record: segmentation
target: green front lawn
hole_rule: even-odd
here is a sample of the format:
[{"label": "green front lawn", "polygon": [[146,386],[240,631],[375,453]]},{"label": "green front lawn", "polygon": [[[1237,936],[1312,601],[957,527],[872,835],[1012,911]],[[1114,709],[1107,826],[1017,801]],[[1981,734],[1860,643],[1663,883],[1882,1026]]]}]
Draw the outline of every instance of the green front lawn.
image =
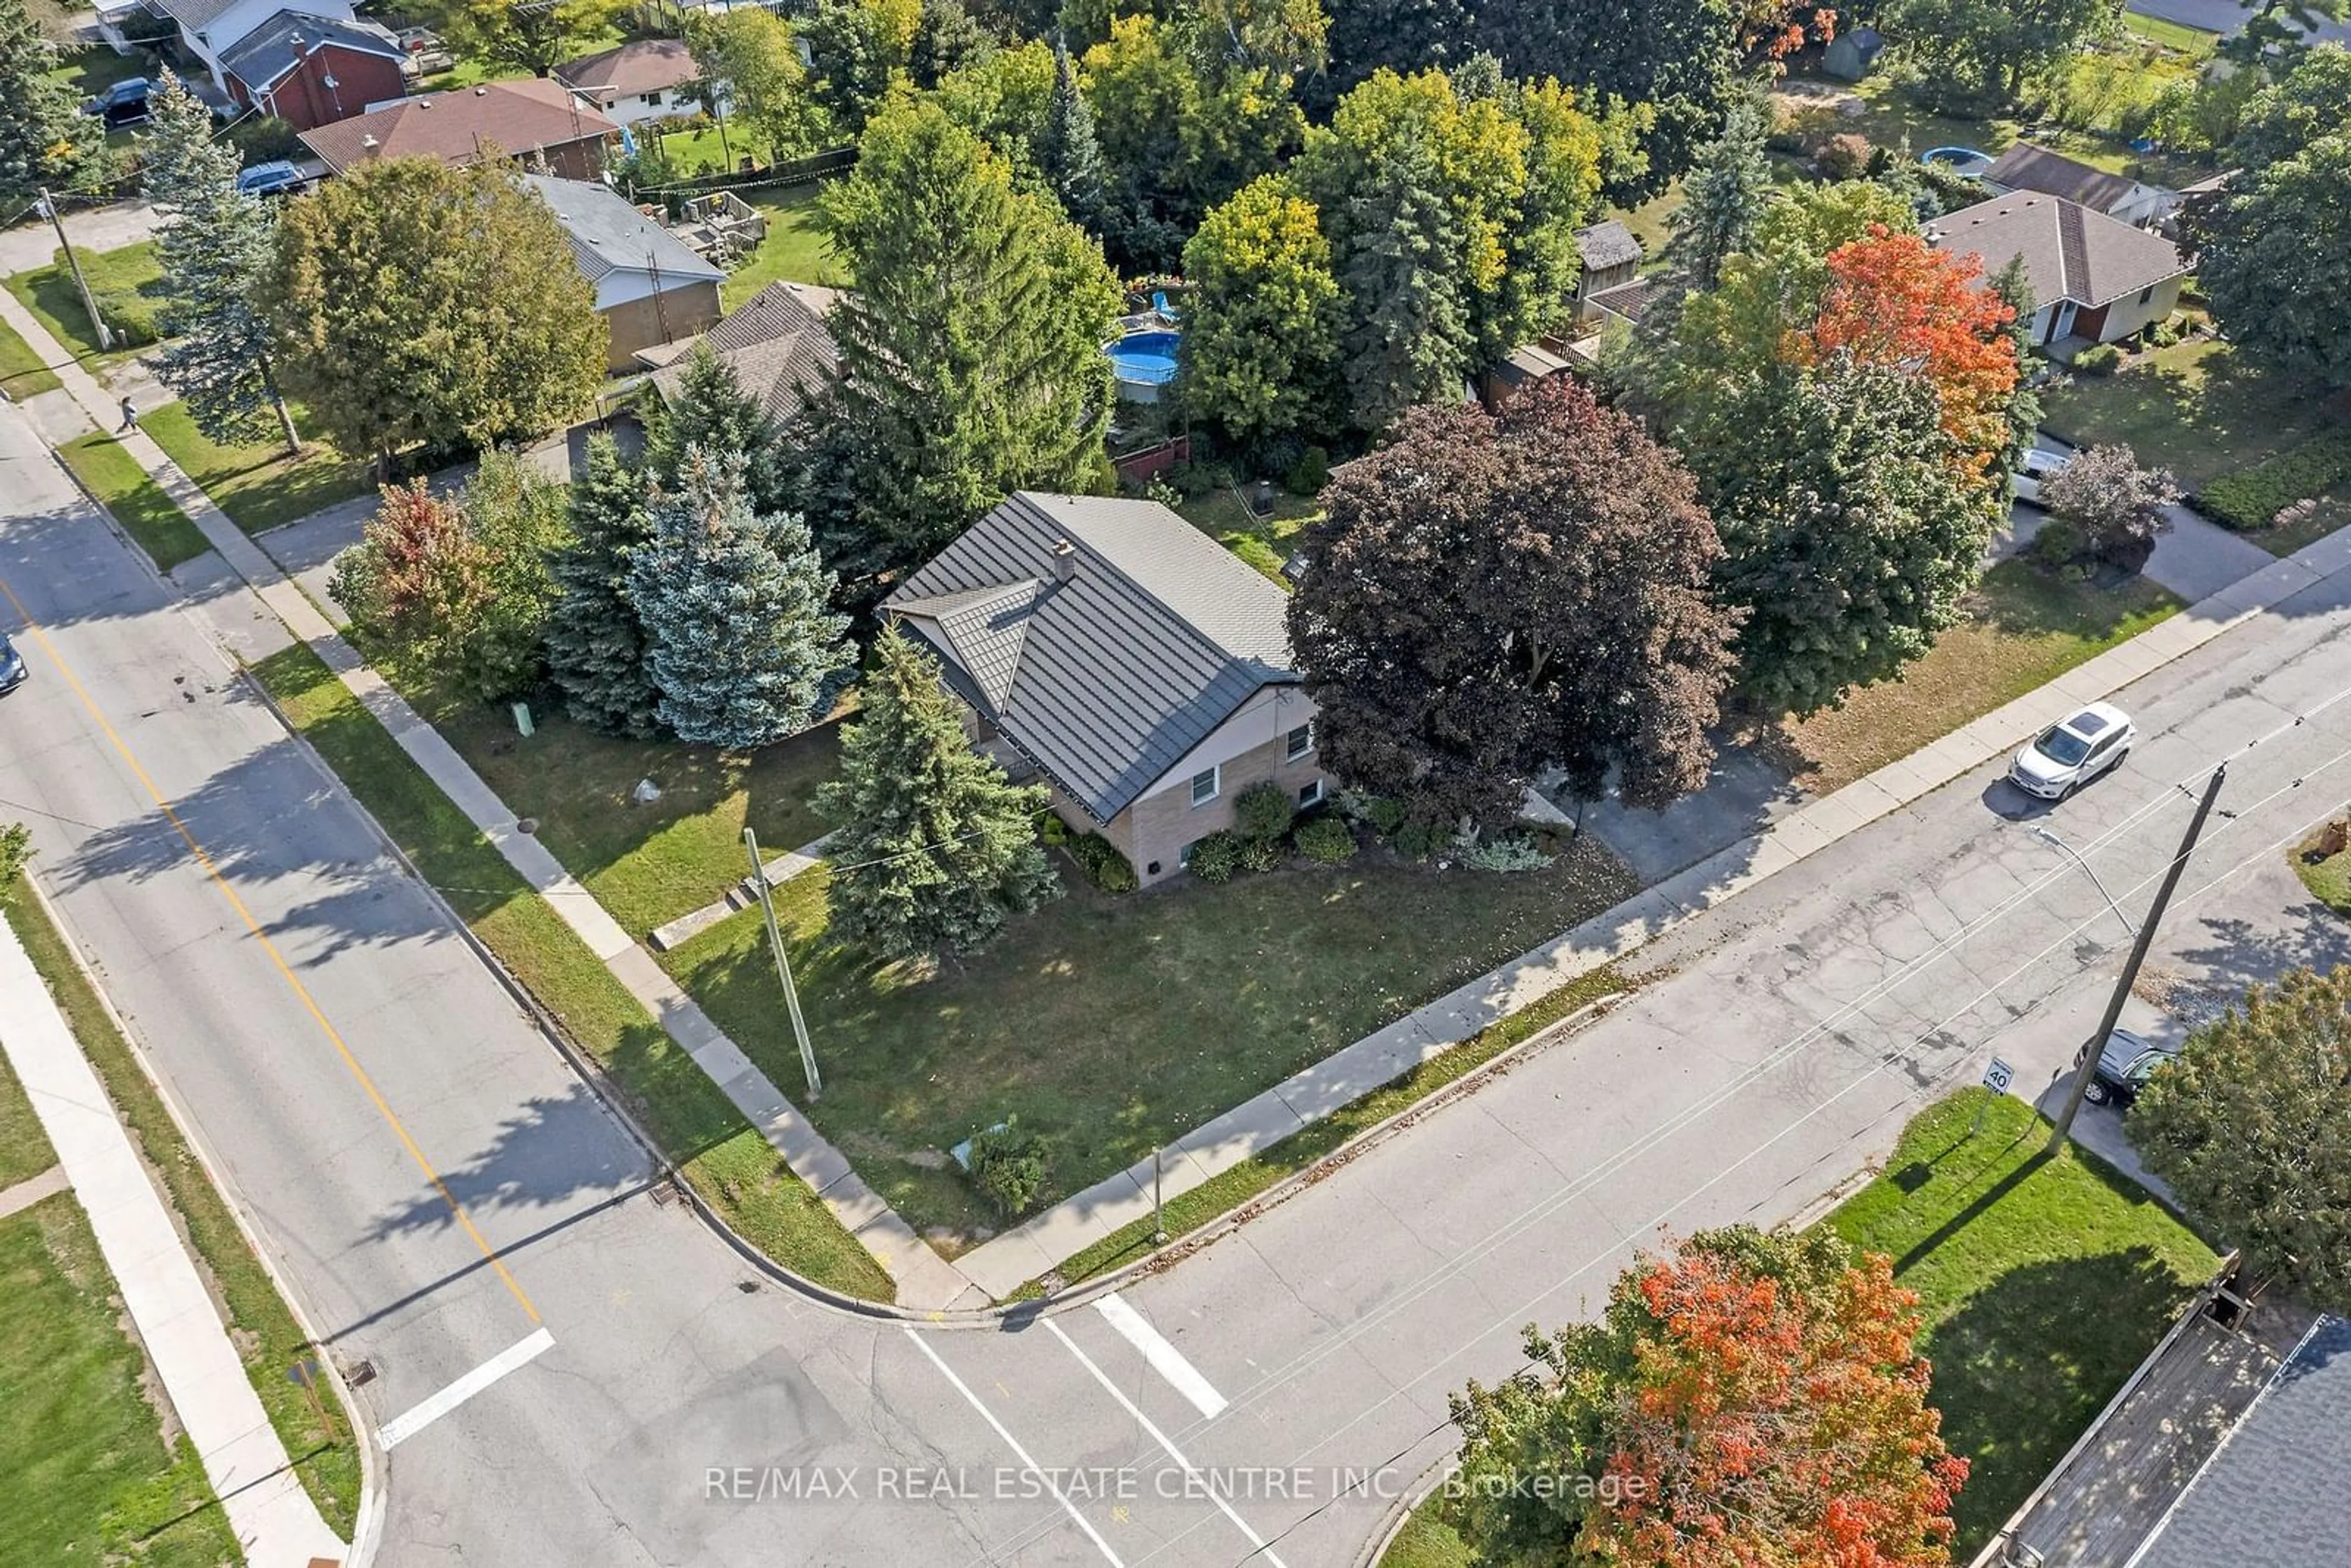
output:
[{"label": "green front lawn", "polygon": [[[162,276],[153,240],[147,240],[101,253],[77,247],[75,254],[91,295],[102,313],[133,317],[146,321],[152,331],[154,315],[162,304]],[[76,358],[101,357],[96,333],[71,271],[59,255],[48,266],[16,274],[5,279],[5,287]],[[115,348],[102,356],[101,362],[114,362],[132,356],[137,349],[123,345],[119,337]]]},{"label": "green front lawn", "polygon": [[242,1561],[235,1541],[192,1445],[183,1435],[165,1444],[159,1409],[147,1389],[155,1375],[120,1319],[115,1282],[80,1207],[66,1192],[0,1221],[0,1496],[7,1499],[8,1527],[0,1542],[0,1563],[27,1568],[136,1563],[146,1568],[208,1568]]},{"label": "green front lawn", "polygon": [[[246,534],[256,534],[299,519],[330,505],[371,493],[374,486],[370,464],[346,457],[325,441],[309,436],[302,456],[290,458],[278,440],[235,446],[221,446],[199,432],[183,403],[174,402],[141,414],[141,426]],[[291,411],[298,430],[306,425],[308,413],[297,403]]]},{"label": "green front lawn", "polygon": [[1773,744],[1785,746],[1799,781],[1814,793],[1826,794],[1966,725],[2164,620],[2182,608],[2177,597],[2141,577],[2110,589],[2064,580],[2024,560],[2011,559],[1989,570],[1969,604],[1969,618],[1942,635],[1929,653],[1908,667],[1900,680],[1859,690],[1842,707],[1781,723]]},{"label": "green front lawn", "polygon": [[0,391],[20,403],[43,392],[58,389],[62,384],[58,377],[24,339],[5,321],[0,321]]},{"label": "green front lawn", "polygon": [[836,254],[820,228],[816,204],[820,186],[810,185],[778,193],[747,193],[745,198],[768,214],[768,235],[747,262],[722,283],[722,305],[730,311],[775,281],[794,281],[837,288],[848,287],[852,282],[845,260]]},{"label": "green front lawn", "polygon": [[[1928,1109],[1911,1122],[1883,1174],[1822,1221],[1856,1248],[1891,1256],[1898,1281],[1920,1297],[1918,1351],[1934,1368],[1929,1401],[1942,1412],[1945,1441],[1972,1467],[1954,1511],[1959,1531],[1952,1560],[1967,1563],[2016,1509],[2111,1399],[2219,1266],[2219,1257],[2147,1192],[2077,1146],[2053,1160],[2043,1156],[2051,1125],[2023,1102],[1971,1087]],[[1384,1568],[1449,1568],[1473,1560],[1434,1500],[1424,1503],[1382,1561]]]},{"label": "green front lawn", "polygon": [[[2134,355],[2128,367],[2106,378],[2079,375],[2044,393],[2044,427],[2077,445],[2120,443],[2131,445],[2143,462],[2168,466],[2192,493],[2229,474],[2317,442],[2351,443],[2351,396],[2334,395],[2314,382],[2264,370],[2216,339],[2203,338]],[[2351,522],[2351,494],[2324,497],[2314,515],[2289,528],[2252,531],[2245,536],[2281,556]]]},{"label": "green front lawn", "polygon": [[1826,1221],[1855,1246],[1893,1256],[1898,1281],[1919,1295],[1926,1326],[1919,1348],[1934,1367],[1933,1396],[1949,1448],[1970,1461],[1971,1474],[1957,1502],[1959,1562],[1979,1550],[2102,1409],[2220,1264],[2214,1252],[2145,1191],[2078,1146],[2052,1161],[2042,1156],[2050,1125],[2029,1106],[2008,1096],[1970,1088],[1920,1114],[1907,1130],[1884,1175],[1836,1210]]},{"label": "green front lawn", "polygon": [[58,455],[153,560],[159,570],[168,571],[210,549],[201,531],[112,435],[93,431],[59,446]]},{"label": "green front lawn", "polygon": [[[749,873],[741,832],[747,821],[768,859],[819,838],[830,827],[813,812],[812,793],[834,771],[838,734],[829,725],[743,758],[684,745],[635,743],[597,735],[552,712],[534,715],[534,736],[518,736],[507,711],[442,693],[402,674],[401,690],[518,814],[536,818],[538,836],[633,936],[642,941],[653,928],[717,899]],[[636,805],[631,792],[647,778],[663,792],[658,801]]]},{"label": "green front lawn", "polygon": [[356,797],[483,942],[598,1066],[698,1195],[745,1239],[786,1268],[847,1294],[888,1301],[894,1289],[883,1270],[710,1080],[419,768],[308,648],[298,645],[260,663],[252,671]]},{"label": "green front lawn", "polygon": [[[347,1414],[329,1431],[320,1430],[305,1395],[285,1377],[287,1366],[314,1349],[216,1187],[193,1153],[140,1063],[46,912],[20,886],[0,894],[0,916],[15,930],[177,1216],[257,1396],[325,1522],[348,1540],[355,1528],[362,1475]],[[0,1562],[10,1543],[0,1538]]]},{"label": "green front lawn", "polygon": [[[778,889],[777,904],[825,1082],[822,1101],[803,1107],[881,1194],[918,1229],[940,1228],[950,1250],[997,1220],[944,1159],[950,1146],[1011,1114],[1052,1140],[1057,1152],[1040,1207],[1130,1166],[1163,1145],[1429,1000],[1601,912],[1636,890],[1628,872],[1589,840],[1545,872],[1504,875],[1394,863],[1376,852],[1337,868],[1288,869],[1211,887],[1186,881],[1122,897],[1100,894],[1061,860],[1065,896],[1012,925],[987,949],[937,967],[881,965],[827,938],[824,873],[810,872]],[[666,956],[664,962],[724,1029],[790,1093],[801,1076],[758,914],[738,914]]]}]

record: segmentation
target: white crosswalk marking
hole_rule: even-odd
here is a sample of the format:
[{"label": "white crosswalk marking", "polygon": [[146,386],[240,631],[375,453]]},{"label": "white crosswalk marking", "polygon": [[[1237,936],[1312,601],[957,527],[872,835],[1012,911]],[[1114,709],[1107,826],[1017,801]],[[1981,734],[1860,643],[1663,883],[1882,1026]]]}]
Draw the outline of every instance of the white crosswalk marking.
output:
[{"label": "white crosswalk marking", "polygon": [[1148,1363],[1197,1409],[1205,1418],[1215,1418],[1228,1403],[1177,1349],[1114,1291],[1092,1301],[1093,1308],[1124,1338],[1143,1353]]}]

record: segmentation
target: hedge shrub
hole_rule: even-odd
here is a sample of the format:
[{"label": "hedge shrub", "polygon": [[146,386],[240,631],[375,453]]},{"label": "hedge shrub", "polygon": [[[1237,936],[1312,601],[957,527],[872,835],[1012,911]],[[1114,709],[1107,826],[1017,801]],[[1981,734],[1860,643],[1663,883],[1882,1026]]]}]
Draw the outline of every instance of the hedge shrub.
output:
[{"label": "hedge shrub", "polygon": [[1284,487],[1294,496],[1310,499],[1318,495],[1329,482],[1331,465],[1329,453],[1322,445],[1308,445],[1298,462],[1285,474]]},{"label": "hedge shrub", "polygon": [[1332,864],[1345,861],[1357,852],[1357,844],[1344,821],[1335,813],[1324,812],[1312,817],[1299,825],[1293,837],[1297,849],[1306,858],[1318,863]]},{"label": "hedge shrub", "polygon": [[1071,839],[1066,847],[1093,884],[1106,893],[1118,894],[1133,892],[1140,885],[1134,868],[1117,849],[1100,835],[1089,833]]},{"label": "hedge shrub", "polygon": [[1874,149],[1870,141],[1859,133],[1847,132],[1830,136],[1815,152],[1815,165],[1825,179],[1839,181],[1858,179],[1868,171]]},{"label": "hedge shrub", "polygon": [[1249,785],[1237,796],[1235,806],[1235,831],[1247,839],[1270,841],[1289,831],[1297,813],[1290,791],[1270,779]]},{"label": "hedge shrub", "polygon": [[2119,347],[2111,343],[2099,343],[2079,351],[2072,361],[2073,369],[2079,373],[2101,377],[2113,374],[2121,365],[2124,354]]},{"label": "hedge shrub", "polygon": [[2268,528],[2287,507],[2351,484],[2351,443],[2323,437],[2217,478],[2199,492],[2198,508],[2224,525],[2242,532]]},{"label": "hedge shrub", "polygon": [[1012,1116],[1001,1126],[978,1133],[970,1140],[970,1176],[1007,1219],[1018,1216],[1033,1205],[1050,1168],[1050,1147],[1042,1137],[1019,1124],[1017,1116]]},{"label": "hedge shrub", "polygon": [[1275,870],[1281,861],[1281,850],[1279,839],[1241,839],[1236,855],[1238,868],[1241,871],[1253,873],[1263,873]]},{"label": "hedge shrub", "polygon": [[1200,881],[1213,884],[1226,883],[1240,868],[1240,854],[1243,840],[1228,831],[1218,830],[1207,835],[1193,845],[1187,869]]}]

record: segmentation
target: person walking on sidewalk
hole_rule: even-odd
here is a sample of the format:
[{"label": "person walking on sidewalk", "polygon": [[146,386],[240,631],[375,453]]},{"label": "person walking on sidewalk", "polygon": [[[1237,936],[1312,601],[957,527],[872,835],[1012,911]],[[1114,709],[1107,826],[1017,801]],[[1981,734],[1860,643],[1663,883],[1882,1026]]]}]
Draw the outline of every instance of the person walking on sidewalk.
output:
[{"label": "person walking on sidewalk", "polygon": [[116,434],[120,434],[137,427],[139,414],[133,399],[129,395],[125,395],[119,401],[122,418]]}]

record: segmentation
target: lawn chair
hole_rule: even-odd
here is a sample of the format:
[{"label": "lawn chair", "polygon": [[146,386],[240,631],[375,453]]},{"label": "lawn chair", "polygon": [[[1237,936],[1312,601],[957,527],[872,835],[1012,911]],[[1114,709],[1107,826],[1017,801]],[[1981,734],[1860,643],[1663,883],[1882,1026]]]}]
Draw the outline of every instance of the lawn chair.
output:
[{"label": "lawn chair", "polygon": [[1153,308],[1157,315],[1171,324],[1181,321],[1180,313],[1170,303],[1165,290],[1155,290],[1151,296]]}]

